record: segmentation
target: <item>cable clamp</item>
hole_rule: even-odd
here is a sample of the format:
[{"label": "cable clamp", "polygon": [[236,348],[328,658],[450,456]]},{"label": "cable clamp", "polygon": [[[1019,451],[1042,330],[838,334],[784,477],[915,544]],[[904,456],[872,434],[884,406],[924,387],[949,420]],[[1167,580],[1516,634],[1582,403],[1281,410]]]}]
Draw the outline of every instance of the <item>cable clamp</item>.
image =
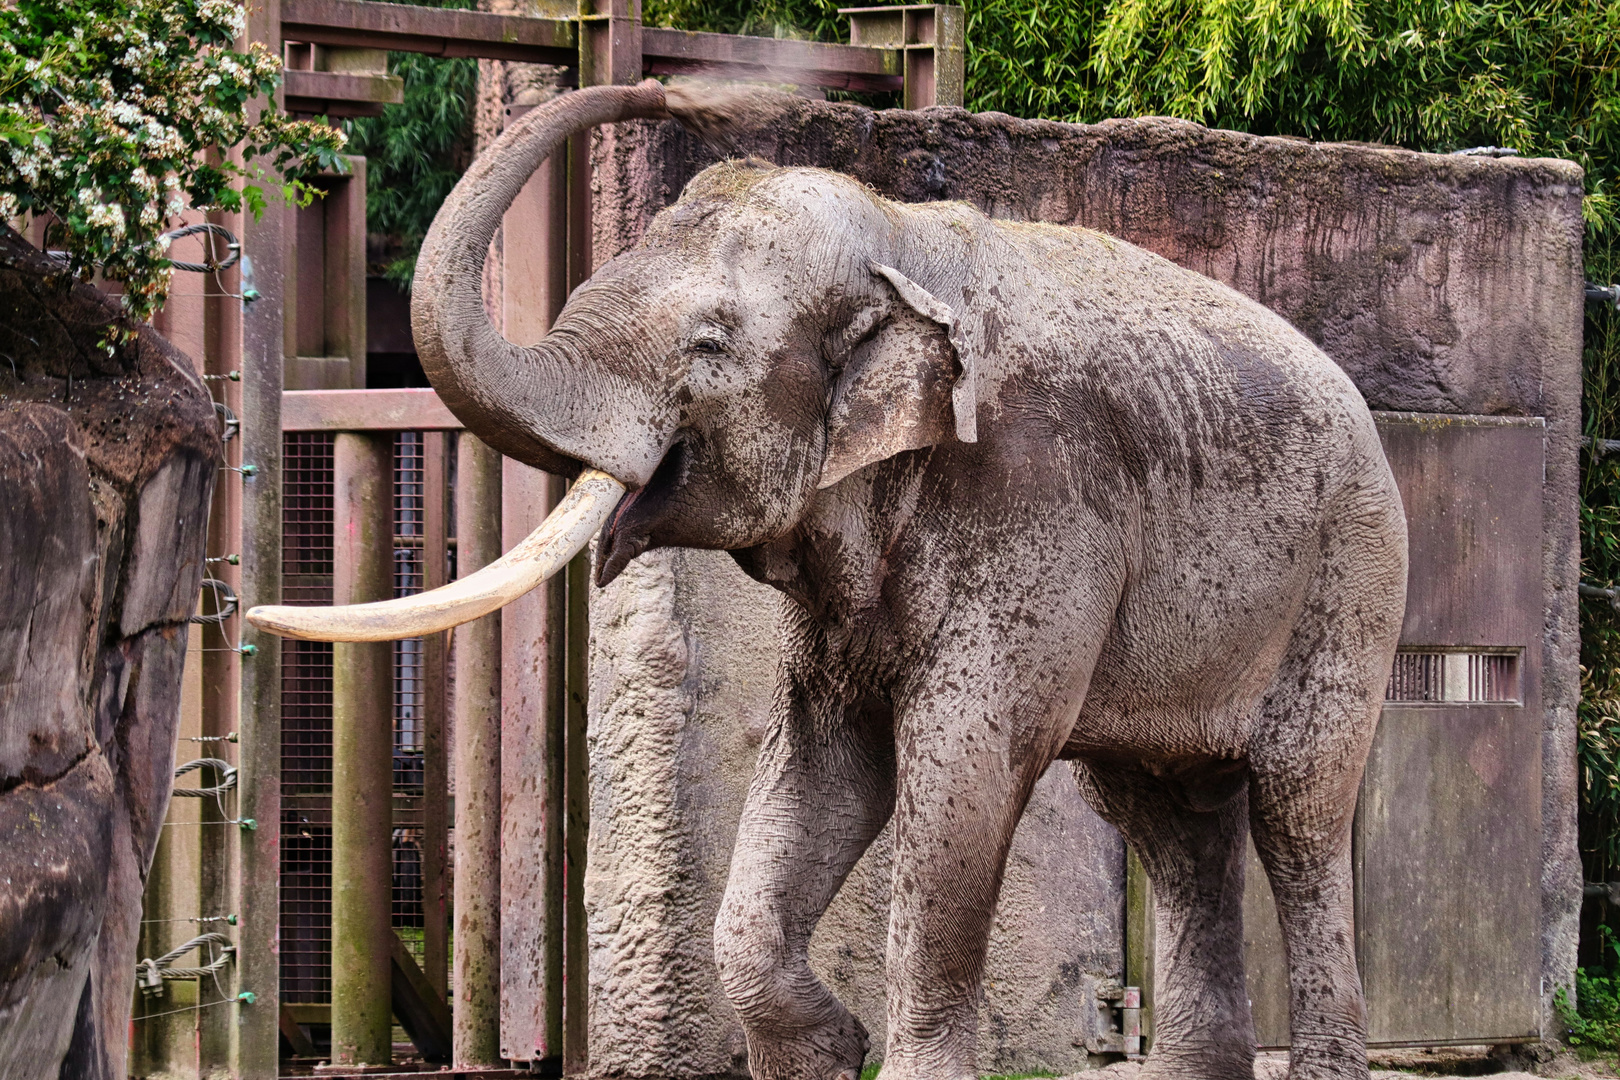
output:
[{"label": "cable clamp", "polygon": [[239,605],[238,598],[228,583],[215,578],[204,578],[200,584],[206,594],[212,594],[215,610],[211,613],[195,614],[189,617],[189,623],[221,625],[231,616],[237,612]]}]

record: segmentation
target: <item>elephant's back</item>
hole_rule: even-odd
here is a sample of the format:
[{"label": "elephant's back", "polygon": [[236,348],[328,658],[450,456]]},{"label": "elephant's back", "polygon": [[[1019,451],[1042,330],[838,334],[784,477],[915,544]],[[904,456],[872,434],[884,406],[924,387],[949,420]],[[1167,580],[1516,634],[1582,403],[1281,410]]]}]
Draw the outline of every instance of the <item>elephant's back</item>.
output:
[{"label": "elephant's back", "polygon": [[1232,731],[1216,718],[1264,689],[1305,590],[1325,556],[1321,541],[1347,491],[1364,492],[1367,514],[1399,513],[1399,501],[1366,403],[1342,369],[1278,315],[1217,282],[1122,241],[1082,230],[1019,226],[1008,228],[1032,301],[1017,321],[1027,331],[1000,351],[989,394],[1000,421],[979,428],[1015,442],[1006,458],[1055,463],[1060,446],[1076,493],[1067,530],[1107,529],[1125,555],[1121,593],[1109,640],[1097,662],[1096,706],[1115,696],[1166,701],[1214,695],[1193,708],[1227,736]]}]

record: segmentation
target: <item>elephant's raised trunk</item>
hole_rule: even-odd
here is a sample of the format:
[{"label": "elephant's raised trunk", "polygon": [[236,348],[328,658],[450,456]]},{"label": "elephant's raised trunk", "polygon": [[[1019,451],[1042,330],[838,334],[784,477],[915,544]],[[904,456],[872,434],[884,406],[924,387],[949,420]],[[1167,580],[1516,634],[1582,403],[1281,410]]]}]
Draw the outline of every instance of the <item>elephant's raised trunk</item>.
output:
[{"label": "elephant's raised trunk", "polygon": [[637,484],[645,481],[663,448],[649,446],[649,433],[632,431],[651,411],[642,402],[624,399],[625,387],[609,388],[570,363],[578,351],[554,340],[523,348],[507,341],[486,315],[482,294],[484,262],[497,226],[527,180],[570,136],[602,123],[668,116],[662,86],[651,80],[634,87],[596,87],[565,94],[528,114],[506,131],[468,170],[439,211],[424,242],[413,287],[412,320],[419,357],[438,394],[467,427],[500,452],[549,471],[570,474],[587,464],[566,498],[534,533],[496,562],[450,585],[414,596],[374,603],[334,607],[257,606],[247,613],[248,621],[263,631],[307,640],[382,641],[438,632],[493,612],[554,575],[587,544],[626,491],[618,476]]},{"label": "elephant's raised trunk", "polygon": [[509,343],[489,319],[482,296],[484,263],[497,227],[530,176],[573,135],[603,123],[668,116],[662,85],[650,80],[635,86],[592,87],[562,95],[530,112],[505,131],[472,165],[443,204],[423,242],[412,291],[412,327],[423,368],[440,397],[467,427],[501,453],[549,471],[572,475],[583,461],[633,484],[644,482],[662,447],[650,449],[622,424],[632,414],[647,415],[649,403],[623,399],[626,387],[606,385],[598,372],[577,369],[574,350],[549,340],[526,348]]}]

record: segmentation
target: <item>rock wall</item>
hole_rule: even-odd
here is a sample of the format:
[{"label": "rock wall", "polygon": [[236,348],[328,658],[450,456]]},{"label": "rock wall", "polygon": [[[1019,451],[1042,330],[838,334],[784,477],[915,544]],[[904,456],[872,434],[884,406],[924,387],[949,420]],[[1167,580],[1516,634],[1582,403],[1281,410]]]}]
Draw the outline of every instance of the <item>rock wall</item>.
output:
[{"label": "rock wall", "polygon": [[96,343],[119,307],[0,225],[0,564],[0,850],[0,1074],[11,1080],[123,1078],[143,887],[170,796],[183,660],[203,569],[207,517],[221,446],[213,408],[189,361],[150,328],[110,355]]},{"label": "rock wall", "polygon": [[[1575,841],[1575,708],[1578,698],[1576,493],[1582,303],[1580,169],[1564,161],[1431,156],[1384,147],[1253,137],[1162,118],[1069,125],[942,108],[907,113],[805,101],[733,146],[779,164],[834,167],[901,201],[963,199],[998,217],[1082,225],[1117,235],[1237,288],[1287,317],[1347,369],[1374,409],[1545,416],[1548,435],[1544,497],[1543,972],[1548,995],[1573,977],[1581,880]],[[710,930],[772,685],[775,598],[717,553],[661,552],[645,557],[593,603],[593,816],[587,890],[592,956],[591,1072],[602,1077],[700,1077],[744,1073],[742,1033],[722,996],[710,956]],[[1081,802],[1061,765],[1044,779],[1017,836],[992,942],[981,1025],[981,1066],[987,1073],[1082,1067],[1084,1038],[1097,1024],[1092,985],[1122,968],[1123,872],[1119,841]],[[646,224],[716,154],[673,123],[622,124],[599,136],[595,147],[595,252],[598,264],[637,242]],[[828,912],[812,945],[815,968],[873,1032],[873,1061],[883,1048],[881,965],[887,900],[887,838],[879,838]]]}]

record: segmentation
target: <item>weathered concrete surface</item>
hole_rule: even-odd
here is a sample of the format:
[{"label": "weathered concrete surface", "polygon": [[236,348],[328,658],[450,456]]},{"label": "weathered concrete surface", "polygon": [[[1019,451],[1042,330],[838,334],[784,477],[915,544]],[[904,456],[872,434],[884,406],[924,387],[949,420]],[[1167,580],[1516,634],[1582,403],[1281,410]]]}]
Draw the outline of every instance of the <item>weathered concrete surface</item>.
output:
[{"label": "weathered concrete surface", "polygon": [[[1580,170],[1567,162],[1438,157],[1382,147],[1257,138],[1159,118],[1074,126],[951,109],[881,112],[808,100],[731,148],[784,165],[820,165],[853,174],[892,199],[963,199],[996,216],[1087,226],[1121,237],[1236,287],[1287,317],[1347,369],[1374,409],[1544,416],[1547,421],[1543,698],[1543,973],[1548,994],[1573,976],[1580,880],[1575,845],[1575,706],[1578,696],[1576,492],[1581,314]],[[600,597],[593,616],[592,996],[592,1071],[601,1076],[700,1076],[743,1071],[741,1034],[720,992],[709,955],[709,923],[724,883],[726,856],[770,697],[773,600],[717,553],[655,553]],[[1105,830],[1049,775],[1020,833],[992,942],[980,1063],[997,1071],[1079,1067],[1091,975],[1116,972],[1121,881]],[[597,264],[637,242],[648,220],[717,156],[674,123],[619,125],[596,140],[595,249]],[[878,841],[824,919],[812,954],[821,974],[873,1032],[873,1060],[882,1055],[883,840]],[[1095,922],[1064,926],[1041,923],[1041,907]],[[645,681],[656,667],[665,690],[653,695]],[[1020,969],[1022,985],[1005,982],[1009,966]]]},{"label": "weathered concrete surface", "polygon": [[189,361],[152,330],[108,356],[95,343],[117,307],[92,287],[71,284],[58,266],[0,225],[0,466],[0,845],[6,853],[0,873],[0,1076],[122,1078],[144,882],[169,801],[188,617],[194,612],[203,568],[207,515],[220,448],[213,408]]}]

